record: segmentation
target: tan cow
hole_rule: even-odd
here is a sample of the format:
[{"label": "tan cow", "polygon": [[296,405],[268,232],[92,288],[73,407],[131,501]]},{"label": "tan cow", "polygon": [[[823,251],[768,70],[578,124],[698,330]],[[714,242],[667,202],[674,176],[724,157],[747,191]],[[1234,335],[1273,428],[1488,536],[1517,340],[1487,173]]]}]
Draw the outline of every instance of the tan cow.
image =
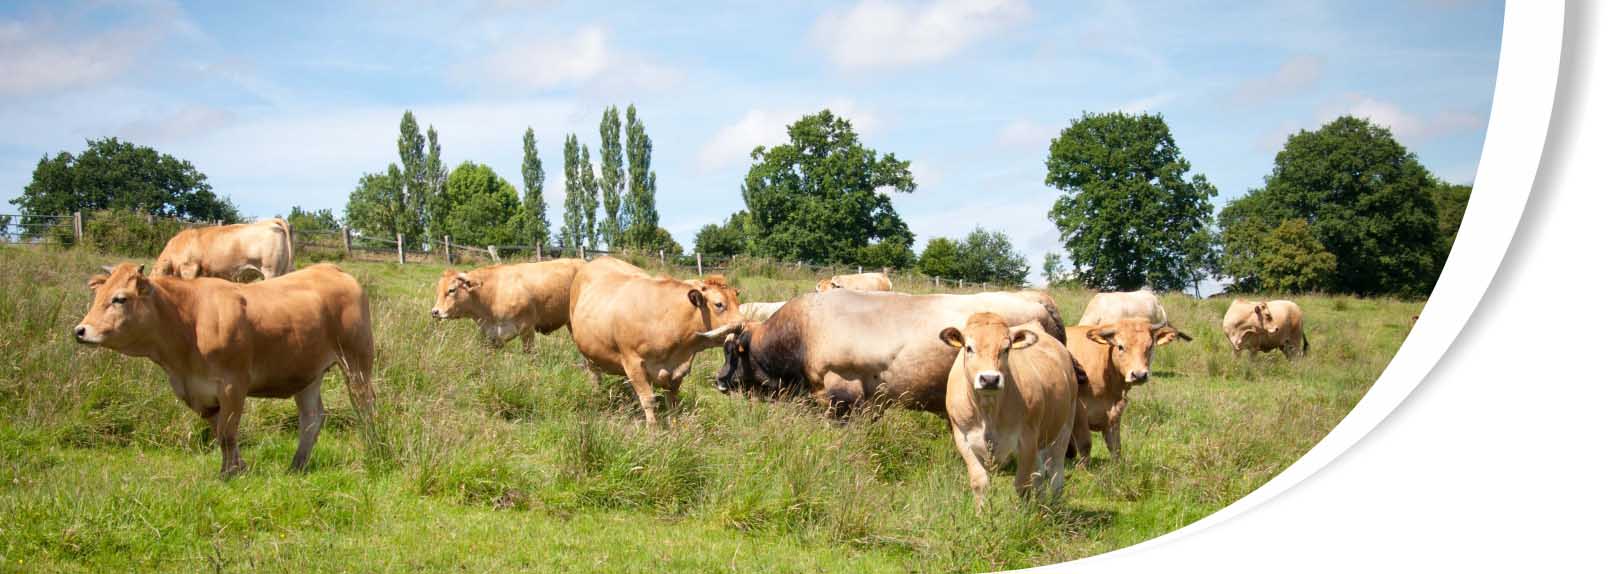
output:
[{"label": "tan cow", "polygon": [[750,321],[761,322],[767,320],[777,312],[787,302],[782,301],[778,302],[756,302],[742,303],[740,309],[745,320]]},{"label": "tan cow", "polygon": [[290,227],[282,218],[273,218],[252,223],[184,229],[169,240],[159,256],[152,277],[178,277],[188,279],[205,276],[237,281],[245,279],[244,272],[250,270],[267,279],[287,274],[293,270],[293,252]]},{"label": "tan cow", "polygon": [[1116,460],[1122,460],[1121,439],[1121,419],[1128,402],[1128,392],[1132,387],[1147,383],[1150,376],[1150,364],[1155,348],[1178,339],[1190,342],[1192,338],[1170,325],[1154,326],[1145,319],[1128,318],[1105,325],[1075,325],[1067,328],[1067,348],[1086,375],[1079,394],[1081,419],[1074,429],[1073,442],[1081,465],[1089,462],[1092,440],[1091,432],[1101,432],[1109,451]]},{"label": "tan cow", "polygon": [[947,379],[947,416],[956,447],[967,467],[969,484],[981,509],[989,483],[988,469],[1002,467],[1014,453],[1018,462],[1013,487],[1022,497],[1043,490],[1052,500],[1059,498],[1063,487],[1066,453],[1075,421],[1084,419],[1077,396],[1079,384],[1071,355],[1056,338],[1041,336],[1042,326],[1035,321],[1012,327],[992,312],[970,315],[963,329],[948,327],[938,334],[947,346],[960,350]]},{"label": "tan cow", "polygon": [[373,344],[368,299],[359,282],[332,264],[320,264],[270,280],[243,285],[212,278],[192,280],[143,276],[144,268],[126,262],[88,281],[95,294],[90,310],[73,331],[76,341],[155,361],[167,373],[172,390],[181,401],[212,424],[222,452],[221,474],[228,476],[244,469],[236,441],[246,397],[293,398],[299,411],[299,443],[291,464],[294,470],[303,469],[319,435],[324,416],[320,390],[323,374],[335,364],[345,373],[351,399],[363,418],[369,416],[372,401],[371,378]]},{"label": "tan cow", "polygon": [[500,348],[515,337],[521,337],[524,352],[533,350],[535,332],[547,334],[567,325],[570,289],[575,275],[584,262],[578,259],[560,259],[542,262],[488,266],[464,272],[446,268],[437,284],[435,302],[429,314],[437,320],[472,318],[492,345]]},{"label": "tan cow", "polygon": [[1168,318],[1164,309],[1153,291],[1148,288],[1129,292],[1105,292],[1094,295],[1088,303],[1079,321],[1082,325],[1099,325],[1112,323],[1125,318],[1142,318],[1154,324],[1168,324]]},{"label": "tan cow", "polygon": [[866,291],[893,291],[892,284],[885,271],[878,273],[874,272],[866,273],[838,275],[827,279],[823,279],[818,282],[816,288],[816,292],[825,292],[835,289],[844,289]]},{"label": "tan cow", "polygon": [[700,351],[721,345],[727,336],[742,324],[736,292],[720,275],[698,280],[681,281],[666,276],[652,277],[639,268],[611,257],[601,257],[581,266],[570,292],[569,328],[582,355],[591,363],[592,370],[626,376],[638,397],[647,423],[656,423],[654,387],[665,388],[670,410],[677,408],[679,385],[689,372],[693,357]]},{"label": "tan cow", "polygon": [[1233,354],[1240,356],[1241,350],[1248,350],[1250,357],[1258,352],[1279,349],[1290,359],[1302,354],[1307,355],[1310,346],[1302,327],[1303,313],[1297,303],[1287,300],[1251,301],[1239,298],[1234,300],[1223,318],[1223,329],[1232,346]]},{"label": "tan cow", "polygon": [[939,344],[937,334],[946,327],[963,325],[974,312],[991,312],[1016,325],[1036,320],[1056,341],[1066,341],[1057,305],[1045,292],[1037,291],[918,295],[836,289],[828,292],[806,294],[791,300],[767,321],[747,323],[726,346],[726,360],[715,380],[720,392],[735,390],[773,394],[783,390],[804,390],[839,416],[862,404],[893,405],[944,414],[947,377],[956,354],[954,349]]}]

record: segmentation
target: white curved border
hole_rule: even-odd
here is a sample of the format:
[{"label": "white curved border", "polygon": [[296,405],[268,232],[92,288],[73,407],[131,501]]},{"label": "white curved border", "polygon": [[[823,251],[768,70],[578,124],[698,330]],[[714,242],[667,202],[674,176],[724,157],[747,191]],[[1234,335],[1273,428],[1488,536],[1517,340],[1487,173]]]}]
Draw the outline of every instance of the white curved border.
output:
[{"label": "white curved border", "polygon": [[1025,570],[1029,572],[1073,571],[1081,565],[1089,572],[1098,567],[1129,567],[1129,557],[1156,550],[1225,522],[1268,501],[1311,476],[1344,453],[1379,424],[1422,382],[1459,334],[1489,286],[1516,231],[1537,172],[1554,103],[1561,52],[1565,5],[1561,2],[1510,0],[1506,5],[1498,70],[1488,129],[1470,202],[1450,257],[1416,325],[1380,377],[1350,413],[1312,449],[1276,477],[1234,503],[1190,525],[1139,544],[1081,560]]}]

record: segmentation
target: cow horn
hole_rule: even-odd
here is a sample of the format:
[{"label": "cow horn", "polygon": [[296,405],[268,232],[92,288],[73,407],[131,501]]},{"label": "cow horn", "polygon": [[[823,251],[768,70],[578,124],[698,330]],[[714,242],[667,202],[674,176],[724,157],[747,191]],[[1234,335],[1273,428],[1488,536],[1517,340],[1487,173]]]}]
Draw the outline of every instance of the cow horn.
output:
[{"label": "cow horn", "polygon": [[742,323],[738,322],[722,326],[706,332],[698,332],[698,336],[710,340],[721,340],[742,327]]}]

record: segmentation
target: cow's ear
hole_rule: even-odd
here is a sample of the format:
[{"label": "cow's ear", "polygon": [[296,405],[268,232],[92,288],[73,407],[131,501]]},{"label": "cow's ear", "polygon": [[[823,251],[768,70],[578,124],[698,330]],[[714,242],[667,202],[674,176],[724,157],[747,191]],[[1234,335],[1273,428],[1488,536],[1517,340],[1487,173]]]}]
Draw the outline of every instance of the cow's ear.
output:
[{"label": "cow's ear", "polygon": [[1190,343],[1193,339],[1171,326],[1166,326],[1157,330],[1154,335],[1156,345],[1164,345],[1176,340],[1183,340]]},{"label": "cow's ear", "polygon": [[109,275],[115,271],[115,266],[111,265],[104,265],[100,267],[103,271],[103,272]]},{"label": "cow's ear", "polygon": [[138,266],[137,271],[137,275],[141,276],[145,276],[146,272],[146,265],[143,263]]},{"label": "cow's ear", "polygon": [[940,332],[939,337],[945,344],[953,348],[959,349],[965,346],[964,337],[960,331],[954,327],[947,327]]},{"label": "cow's ear", "polygon": [[692,289],[688,291],[688,299],[692,305],[698,308],[704,307],[706,299],[700,290],[696,289]]},{"label": "cow's ear", "polygon": [[1030,329],[1018,329],[1012,333],[1011,340],[1011,348],[1016,349],[1022,349],[1038,343],[1039,335]]},{"label": "cow's ear", "polygon": [[1096,327],[1088,330],[1085,334],[1087,338],[1096,343],[1104,345],[1112,345],[1112,340],[1116,333],[1116,329]]},{"label": "cow's ear", "polygon": [[151,291],[151,281],[143,275],[136,275],[133,279],[136,289],[137,294],[143,296],[148,295]]},{"label": "cow's ear", "polygon": [[98,289],[109,279],[108,275],[103,274],[99,274],[91,277],[87,282],[88,288],[93,291]]}]

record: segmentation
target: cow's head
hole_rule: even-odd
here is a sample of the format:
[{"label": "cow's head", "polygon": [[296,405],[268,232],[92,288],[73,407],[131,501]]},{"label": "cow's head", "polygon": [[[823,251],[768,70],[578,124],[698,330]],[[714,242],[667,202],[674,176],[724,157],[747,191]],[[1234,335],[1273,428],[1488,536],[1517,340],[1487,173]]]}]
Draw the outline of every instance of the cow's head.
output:
[{"label": "cow's head", "polygon": [[145,266],[123,262],[115,267],[105,267],[107,273],[94,276],[87,283],[94,294],[92,304],[87,314],[73,330],[75,340],[84,344],[103,346],[115,349],[123,348],[142,334],[154,330],[155,312],[151,299],[153,290],[151,281],[144,276]]},{"label": "cow's head", "polygon": [[1264,332],[1274,334],[1278,329],[1273,314],[1266,301],[1253,304],[1253,315],[1257,323],[1257,328]]},{"label": "cow's head", "polygon": [[744,319],[741,313],[738,291],[729,285],[723,276],[714,275],[698,280],[691,280],[686,282],[690,288],[687,293],[687,300],[699,313],[706,330],[698,331],[697,335],[714,346],[721,344],[726,338],[742,326]]},{"label": "cow's head", "polygon": [[446,269],[441,276],[436,288],[435,303],[429,314],[436,319],[452,319],[467,316],[474,291],[481,286],[481,281],[472,278],[465,273],[450,269]]},{"label": "cow's head", "polygon": [[732,391],[757,392],[761,391],[768,392],[778,391],[778,385],[772,385],[756,361],[752,352],[752,336],[759,323],[749,320],[724,340],[724,362],[716,375],[715,381],[716,389],[727,394]]},{"label": "cow's head", "polygon": [[817,282],[816,289],[817,292],[827,292],[836,289],[842,288],[842,285],[834,279],[823,279]]},{"label": "cow's head", "polygon": [[1025,348],[1036,343],[1040,335],[1032,330],[1025,328],[1012,329],[1000,316],[990,313],[976,313],[968,318],[964,330],[949,326],[940,332],[939,337],[946,344],[960,351],[960,359],[967,378],[976,392],[996,392],[1003,388],[1007,381],[1009,350]]},{"label": "cow's head", "polygon": [[1175,340],[1192,341],[1190,337],[1168,324],[1157,326],[1142,318],[1126,318],[1114,323],[1091,328],[1084,334],[1089,340],[1108,347],[1112,364],[1129,384],[1144,384],[1150,378],[1150,363],[1156,346],[1167,344]]}]

